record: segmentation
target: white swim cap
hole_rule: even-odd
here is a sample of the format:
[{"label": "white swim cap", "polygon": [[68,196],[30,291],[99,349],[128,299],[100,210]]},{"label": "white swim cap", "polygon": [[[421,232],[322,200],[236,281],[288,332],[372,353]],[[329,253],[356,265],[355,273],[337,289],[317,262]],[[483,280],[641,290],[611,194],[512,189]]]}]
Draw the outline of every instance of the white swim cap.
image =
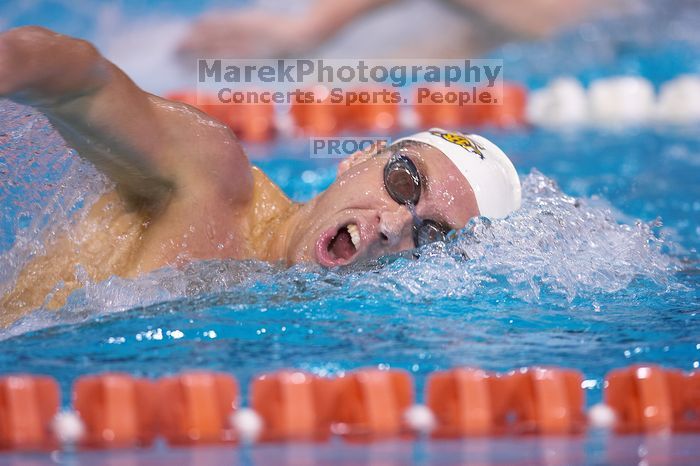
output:
[{"label": "white swim cap", "polygon": [[491,218],[503,218],[519,208],[521,204],[521,187],[519,178],[513,164],[502,150],[486,138],[473,134],[467,135],[457,132],[449,132],[439,128],[432,129],[399,139],[395,143],[403,141],[416,141],[425,143],[439,150],[453,162],[471,186],[475,195],[480,215]]}]

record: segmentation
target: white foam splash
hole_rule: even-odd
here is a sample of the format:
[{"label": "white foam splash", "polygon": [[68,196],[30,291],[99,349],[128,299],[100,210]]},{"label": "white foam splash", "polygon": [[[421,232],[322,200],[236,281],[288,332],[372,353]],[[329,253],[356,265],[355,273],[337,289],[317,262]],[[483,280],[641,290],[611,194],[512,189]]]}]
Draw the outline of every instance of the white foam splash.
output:
[{"label": "white foam splash", "polygon": [[624,288],[636,278],[643,277],[658,283],[666,283],[670,272],[676,268],[676,261],[661,251],[663,241],[654,234],[653,225],[637,221],[632,224],[617,223],[618,214],[601,199],[576,199],[561,192],[554,181],[535,170],[523,181],[524,200],[522,209],[506,219],[490,222],[484,219],[476,219],[454,247],[468,258],[469,270],[477,270],[490,276],[503,276],[512,287],[522,289],[526,299],[538,299],[541,289],[545,286],[554,293],[562,293],[568,300],[591,291],[615,292]]},{"label": "white foam splash", "polygon": [[[80,205],[90,205],[111,186],[107,179],[91,165],[75,156],[43,115],[33,109],[0,99],[0,205],[4,206],[0,214],[0,222],[10,223],[15,237],[11,248],[0,252],[0,294],[4,293],[14,281],[16,274],[30,257],[44,253],[44,246],[63,231],[71,221],[77,220],[86,210],[80,209]],[[19,197],[15,190],[22,192]]]},{"label": "white foam splash", "polygon": [[576,199],[561,192],[554,181],[534,169],[523,181],[523,207],[506,219],[491,221],[485,218],[474,219],[450,244],[433,244],[424,249],[417,261],[400,260],[390,264],[377,273],[353,276],[353,287],[377,293],[388,293],[405,300],[410,299],[409,294],[417,298],[446,296],[456,298],[492,296],[504,293],[527,302],[538,302],[545,290],[550,298],[558,296],[564,299],[563,304],[570,303],[577,297],[592,297],[599,293],[613,293],[626,288],[636,279],[646,279],[664,288],[670,283],[673,272],[679,268],[677,260],[661,251],[666,242],[654,233],[655,224],[636,221],[631,224],[618,223],[620,216],[602,199]]}]

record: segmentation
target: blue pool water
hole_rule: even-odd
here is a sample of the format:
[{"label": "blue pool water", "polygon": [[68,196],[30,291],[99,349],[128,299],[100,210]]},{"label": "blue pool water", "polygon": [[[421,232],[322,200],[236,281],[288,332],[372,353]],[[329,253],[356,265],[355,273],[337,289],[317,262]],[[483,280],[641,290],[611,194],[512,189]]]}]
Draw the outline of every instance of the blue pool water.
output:
[{"label": "blue pool water", "polygon": [[[162,270],[137,280],[111,279],[104,283],[88,283],[58,312],[38,311],[0,333],[0,374],[19,371],[51,375],[59,381],[67,405],[72,382],[81,375],[113,370],[154,378],[196,367],[232,372],[244,387],[255,373],[293,366],[327,376],[364,366],[402,368],[414,374],[420,399],[427,373],[463,364],[501,371],[525,365],[560,365],[583,371],[588,405],[601,400],[603,375],[611,369],[639,362],[652,362],[689,371],[700,367],[700,132],[697,127],[592,128],[560,132],[535,129],[482,131],[511,155],[524,183],[523,208],[505,221],[474,221],[451,244],[429,246],[417,258],[389,258],[343,270],[324,270],[307,264],[285,269],[264,263],[219,261],[195,263],[182,270]],[[69,152],[39,114],[6,101],[0,101],[0,272],[1,292],[46,232],[63,228],[108,185],[96,171]],[[623,72],[642,73],[657,85],[678,73],[700,70],[697,48],[677,41],[657,41],[654,47],[636,37],[631,42],[611,41],[612,52],[595,42],[587,52],[598,65],[587,68],[574,60],[559,65],[585,81],[601,75]],[[252,158],[292,197],[303,202],[333,181],[335,162],[308,158],[306,141],[283,140],[268,146],[250,147]],[[503,48],[513,77],[535,86],[556,73],[558,56],[546,58],[550,44]],[[506,450],[497,444],[447,447],[447,464],[482,452],[495,462],[509,463],[510,454],[529,450],[531,439]],[[266,457],[264,449],[236,459],[221,451],[199,452],[213,464]],[[604,439],[572,440],[554,451],[602,450]],[[424,458],[426,447],[402,446],[395,451],[397,458]],[[198,463],[196,453],[174,452],[170,461]],[[303,452],[322,465],[327,457],[322,448]],[[621,450],[638,454],[635,440],[617,440]],[[692,440],[676,437],[678,455]],[[346,455],[369,453],[348,449]],[[385,455],[378,446],[377,463]],[[541,59],[527,61],[530,52]],[[273,449],[271,459],[284,453]]]},{"label": "blue pool water", "polygon": [[[523,210],[504,221],[472,223],[454,243],[422,250],[420,259],[394,258],[346,270],[330,271],[307,265],[284,270],[264,263],[209,262],[194,264],[183,271],[164,270],[134,281],[115,278],[106,283],[88,284],[59,313],[37,312],[0,334],[0,373],[23,371],[52,375],[60,382],[66,404],[72,380],[83,374],[116,370],[152,378],[196,367],[232,372],[244,386],[258,372],[293,366],[327,376],[362,366],[401,368],[414,374],[419,397],[428,372],[463,364],[501,371],[524,365],[561,365],[583,371],[588,405],[600,400],[603,375],[611,369],[637,362],[653,362],[692,371],[700,360],[698,237],[700,226],[700,135],[691,129],[644,129],[620,131],[586,130],[565,134],[533,130],[488,133],[512,155],[524,182]],[[3,101],[2,128],[3,180],[16,179],[16,184],[3,183],[3,238],[24,244],[33,229],[53,228],[51,219],[67,218],[101,183],[90,168],[56,147],[41,117]],[[294,198],[303,200],[322,189],[333,179],[334,163],[305,158],[304,143],[285,141],[272,148],[255,148],[257,163]],[[424,458],[474,458],[474,450],[497,465],[525,455],[537,463],[548,450],[537,442],[522,440],[503,451],[497,443],[444,444],[442,449],[403,445],[362,450],[339,446],[334,453],[362,462]],[[249,460],[263,464],[290,452],[266,449],[233,455],[224,449],[189,454],[163,452],[162,458],[196,465],[203,456],[212,464]],[[605,457],[610,447],[600,438],[563,440],[552,450],[574,462]],[[306,456],[323,465],[330,450],[307,448]],[[637,455],[634,439],[613,442],[623,454]],[[4,250],[3,264],[20,257],[17,246]],[[82,458],[85,464],[94,464],[95,455]],[[673,440],[687,446],[696,440]],[[133,459],[127,452],[115,457]]]},{"label": "blue pool water", "polygon": [[[166,269],[137,280],[112,279],[105,283],[87,283],[59,313],[37,312],[4,332],[0,345],[0,372],[27,371],[56,376],[67,395],[71,382],[79,375],[109,370],[155,377],[189,368],[210,368],[234,373],[243,383],[259,371],[294,366],[326,375],[368,365],[406,369],[416,375],[419,391],[427,372],[457,365],[472,365],[500,371],[533,363],[574,367],[584,372],[589,402],[599,400],[602,377],[609,369],[637,362],[655,362],[691,371],[700,361],[698,234],[700,227],[700,136],[690,129],[645,129],[618,131],[586,130],[565,134],[533,130],[487,133],[510,153],[523,178],[524,207],[509,219],[493,222],[473,221],[454,243],[425,248],[418,260],[402,257],[383,260],[345,270],[325,270],[307,264],[285,269],[259,262],[200,262],[180,271]],[[12,230],[27,224],[14,241],[23,242],[33,229],[50,228],[55,218],[67,217],[88,193],[81,185],[93,169],[58,151],[55,162],[48,163],[55,140],[35,137],[46,130],[42,119],[6,102],[0,127],[12,129],[2,140],[6,176],[24,173],[15,184],[4,184],[3,229]],[[256,162],[294,198],[304,200],[325,187],[333,178],[334,162],[305,158],[305,145],[286,141],[269,150],[275,157],[259,158]],[[61,180],[48,186],[30,178],[33,173]],[[4,253],[9,264],[21,257],[16,247]],[[36,194],[27,188],[38,182]],[[63,189],[71,195],[56,196]]]}]

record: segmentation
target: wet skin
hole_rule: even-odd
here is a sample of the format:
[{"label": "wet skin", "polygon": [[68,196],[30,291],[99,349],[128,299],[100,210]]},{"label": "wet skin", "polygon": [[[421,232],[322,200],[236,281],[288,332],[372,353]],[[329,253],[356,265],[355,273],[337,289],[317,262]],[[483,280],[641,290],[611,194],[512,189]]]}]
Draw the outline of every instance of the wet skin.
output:
[{"label": "wet skin", "polygon": [[[287,263],[313,261],[325,266],[336,266],[413,248],[413,219],[408,207],[397,203],[384,188],[383,170],[394,149],[390,148],[381,153],[356,154],[340,166],[338,178],[328,189],[307,203],[290,221],[291,227],[286,237],[286,244],[283,249]],[[414,162],[422,176],[422,195],[414,210],[418,217],[435,221],[452,229],[460,229],[473,217],[479,213],[471,186],[452,163],[438,150],[424,144],[410,142],[402,145],[400,152]],[[329,243],[342,227],[355,223],[359,229],[360,242],[351,258],[338,259],[328,252]],[[305,225],[305,228],[294,228],[296,224]]]},{"label": "wet skin", "polygon": [[[0,95],[42,110],[67,143],[114,181],[114,190],[104,195],[73,228],[48,240],[45,252],[30,260],[20,272],[13,290],[0,299],[0,327],[8,324],[29,310],[42,306],[53,308],[63,305],[68,294],[83,285],[78,276],[83,275],[94,281],[102,281],[113,275],[132,277],[166,266],[179,266],[189,261],[207,259],[256,259],[283,263],[314,262],[331,267],[412,248],[412,218],[408,208],[395,202],[384,189],[383,170],[390,153],[357,154],[340,164],[338,179],[323,193],[303,205],[294,203],[258,169],[251,166],[239,143],[227,127],[186,104],[171,102],[144,92],[88,44],[41,28],[21,28],[0,34]],[[416,163],[424,182],[421,199],[415,207],[417,215],[459,229],[478,212],[474,195],[467,181],[441,152],[428,146],[409,144],[401,150]],[[343,258],[333,253],[333,238],[350,224],[355,224],[360,237],[356,245],[346,243]]]}]

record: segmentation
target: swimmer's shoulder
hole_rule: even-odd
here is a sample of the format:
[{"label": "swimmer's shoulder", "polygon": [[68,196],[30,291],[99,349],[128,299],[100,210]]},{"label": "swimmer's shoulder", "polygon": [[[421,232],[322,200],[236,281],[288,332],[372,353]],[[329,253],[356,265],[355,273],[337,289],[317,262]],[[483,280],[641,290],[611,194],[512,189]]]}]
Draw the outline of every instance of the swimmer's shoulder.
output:
[{"label": "swimmer's shoulder", "polygon": [[170,153],[166,158],[179,183],[175,189],[186,195],[193,189],[216,195],[222,199],[235,204],[250,202],[253,192],[254,182],[251,164],[244,149],[229,127],[194,107],[180,102],[174,102],[151,94],[149,98],[154,106],[159,109],[158,114],[162,125],[166,128],[164,137],[168,139],[165,147],[178,152],[174,156]]}]

